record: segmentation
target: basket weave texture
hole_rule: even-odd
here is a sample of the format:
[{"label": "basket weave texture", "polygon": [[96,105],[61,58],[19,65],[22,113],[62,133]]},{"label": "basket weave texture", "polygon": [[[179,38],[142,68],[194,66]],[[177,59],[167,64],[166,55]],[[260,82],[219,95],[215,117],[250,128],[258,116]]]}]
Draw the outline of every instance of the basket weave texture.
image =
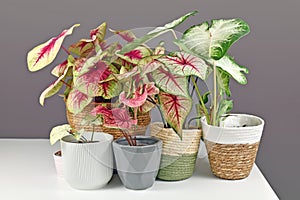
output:
[{"label": "basket weave texture", "polygon": [[248,177],[250,173],[256,158],[257,152],[259,146],[259,142],[252,144],[220,144],[212,142],[205,140],[206,147],[212,172],[216,176],[223,179],[232,180],[242,179]]},{"label": "basket weave texture", "polygon": [[[89,115],[93,108],[97,107],[99,105],[105,106],[109,108],[111,108],[111,104],[109,103],[100,103],[92,102],[87,106],[79,113],[75,115],[66,109],[66,114],[68,122],[73,129],[78,130],[84,129],[87,132],[92,132],[93,130],[93,126],[91,125],[82,125],[82,121]],[[133,135],[144,135],[148,126],[151,121],[150,114],[149,112],[144,114],[139,114],[137,118],[138,122],[137,126],[131,129],[130,132]],[[122,130],[116,128],[112,128],[104,127],[103,125],[99,125],[94,127],[94,131],[97,132],[104,132],[113,135],[114,139],[117,139],[123,137],[123,133]]]},{"label": "basket weave texture", "polygon": [[194,171],[195,165],[196,160],[199,147],[201,134],[201,130],[197,129],[191,129],[183,130],[182,137],[182,141],[172,128],[163,128],[163,123],[154,123],[150,125],[150,132],[151,136],[157,137],[163,141],[162,156],[161,158],[160,169],[157,177],[162,180],[172,181],[183,180],[191,177]]}]

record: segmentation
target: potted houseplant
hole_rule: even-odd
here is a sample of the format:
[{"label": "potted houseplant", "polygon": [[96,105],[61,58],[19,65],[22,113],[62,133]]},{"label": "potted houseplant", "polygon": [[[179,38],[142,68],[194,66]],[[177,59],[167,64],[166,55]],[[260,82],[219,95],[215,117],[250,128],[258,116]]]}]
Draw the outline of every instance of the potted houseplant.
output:
[{"label": "potted houseplant", "polygon": [[[245,75],[248,71],[248,69],[237,64],[232,57],[227,54],[229,47],[240,38],[249,33],[249,27],[247,23],[240,19],[220,19],[218,20],[212,20],[210,24],[206,22],[193,26],[185,31],[182,37],[175,42],[183,51],[203,61],[211,70],[213,78],[213,90],[208,93],[202,95],[196,86],[195,88],[199,98],[199,110],[202,116],[201,121],[206,146],[212,171],[216,176],[226,179],[241,179],[248,176],[254,163],[260,139],[262,134],[264,123],[263,119],[256,116],[244,114],[228,114],[231,110],[233,106],[233,102],[229,98],[231,94],[228,81],[232,78],[242,85],[247,83]],[[207,96],[212,96],[211,100],[212,104],[208,109],[205,104]],[[191,76],[191,80],[196,84],[195,78]]]},{"label": "potted houseplant", "polygon": [[[51,64],[56,57],[61,48],[67,53],[67,59],[52,70],[52,74],[57,77],[57,80],[44,90],[40,96],[40,104],[43,105],[46,98],[50,97],[57,93],[65,86],[65,90],[63,96],[66,103],[67,118],[69,123],[76,130],[84,129],[91,132],[94,127],[96,131],[104,131],[113,134],[115,138],[122,136],[122,133],[100,126],[93,127],[90,125],[83,125],[82,121],[87,117],[92,109],[98,105],[104,105],[111,108],[111,103],[115,103],[116,98],[121,91],[120,85],[118,81],[115,77],[121,73],[134,67],[135,66],[123,59],[116,56],[114,53],[122,47],[118,42],[107,44],[104,39],[106,32],[106,23],[102,23],[100,26],[90,31],[90,39],[82,39],[66,48],[62,44],[66,36],[72,34],[74,28],[80,25],[75,23],[71,28],[64,30],[61,34],[34,48],[29,52],[27,57],[28,69],[32,72],[37,71]],[[145,112],[137,116],[139,125],[145,124],[144,128],[150,123],[150,114]],[[135,36],[124,31],[112,31],[122,36],[122,38],[128,41],[134,39]],[[142,54],[146,53],[145,48],[135,49],[134,53]],[[132,58],[132,51],[124,56]],[[143,134],[146,130],[141,128],[138,133]]]},{"label": "potted houseplant", "polygon": [[131,189],[136,190],[147,189],[153,185],[158,171],[160,162],[162,145],[162,141],[156,138],[148,136],[133,136],[131,126],[137,124],[137,120],[132,119],[127,109],[123,107],[110,109],[102,106],[97,106],[91,113],[96,116],[101,116],[103,119],[104,126],[117,129],[122,130],[124,137],[118,139],[113,142],[113,147],[116,163],[116,167],[121,181],[125,187]]},{"label": "potted houseplant", "polygon": [[[188,80],[186,76],[194,74],[205,80],[208,68],[203,68],[203,64],[194,66],[194,69],[180,60],[176,63],[183,68],[184,74],[175,74],[173,65],[167,63],[166,59],[171,59],[169,56],[165,55],[163,46],[159,46],[154,51],[155,53],[151,56],[146,57],[140,60],[138,67],[139,78],[135,78],[136,73],[128,72],[129,80],[133,80],[136,84],[139,80],[140,85],[135,87],[144,87],[149,81],[159,89],[159,93],[152,95],[145,95],[146,89],[141,92],[124,91],[125,94],[120,96],[120,102],[130,107],[136,107],[135,100],[139,98],[140,104],[144,103],[148,105],[156,106],[160,112],[163,123],[154,123],[150,125],[150,129],[151,135],[163,140],[163,147],[160,168],[158,178],[164,180],[182,180],[190,177],[193,173],[199,147],[201,133],[199,129],[185,129],[184,124],[192,106],[192,100],[188,91]],[[171,31],[176,35],[172,29],[181,23],[190,16],[194,15],[197,12],[191,12],[172,22],[157,28],[143,36],[124,46],[121,51],[117,52],[120,55],[125,54],[140,45],[166,32]],[[199,64],[198,59],[194,63]]]},{"label": "potted houseplant", "polygon": [[104,186],[108,183],[112,176],[113,172],[113,159],[112,146],[113,136],[109,134],[97,132],[95,133],[79,132],[72,129],[70,125],[64,124],[53,128],[50,134],[50,142],[53,146],[59,139],[61,143],[63,165],[63,169],[64,177],[71,187],[78,189],[96,189],[100,188]]}]

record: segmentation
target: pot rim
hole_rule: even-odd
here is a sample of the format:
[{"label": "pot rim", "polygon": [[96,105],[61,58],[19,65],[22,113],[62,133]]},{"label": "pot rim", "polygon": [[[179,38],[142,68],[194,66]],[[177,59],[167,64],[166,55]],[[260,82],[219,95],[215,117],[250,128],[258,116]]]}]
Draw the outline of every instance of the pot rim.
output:
[{"label": "pot rim", "polygon": [[251,114],[235,113],[230,113],[230,116],[242,116],[254,118],[260,121],[260,124],[252,126],[242,127],[225,127],[215,126],[207,124],[206,118],[205,116],[201,117],[201,123],[206,124],[204,125],[210,128],[220,129],[233,130],[250,130],[254,128],[256,128],[263,127],[265,123],[263,119],[262,118]]},{"label": "pot rim", "polygon": [[[103,132],[94,132],[94,134],[100,134],[105,136],[105,140],[98,141],[94,141],[89,143],[79,143],[75,142],[65,141],[66,138],[72,137],[74,136],[70,135],[65,136],[61,139],[61,143],[67,143],[71,145],[92,145],[106,143],[111,143],[113,140],[113,136],[110,134]],[[91,133],[89,132],[84,132],[87,133]]]},{"label": "pot rim", "polygon": [[162,141],[158,138],[152,136],[148,136],[138,135],[136,137],[137,140],[141,139],[148,140],[155,140],[155,143],[151,144],[148,144],[144,146],[137,146],[123,145],[118,142],[123,141],[125,140],[126,142],[126,138],[124,137],[119,138],[113,141],[113,145],[117,145],[117,146],[129,148],[133,149],[140,148],[147,148],[155,146],[162,144]]},{"label": "pot rim", "polygon": [[[153,125],[151,126],[156,125],[157,125],[161,128],[166,129],[170,130],[168,129],[173,129],[171,128],[165,128],[163,127],[163,123],[161,122],[153,122],[149,124],[151,125],[149,126]],[[185,128],[181,130],[184,131],[189,132],[192,131],[199,131],[202,129],[194,128]]]}]

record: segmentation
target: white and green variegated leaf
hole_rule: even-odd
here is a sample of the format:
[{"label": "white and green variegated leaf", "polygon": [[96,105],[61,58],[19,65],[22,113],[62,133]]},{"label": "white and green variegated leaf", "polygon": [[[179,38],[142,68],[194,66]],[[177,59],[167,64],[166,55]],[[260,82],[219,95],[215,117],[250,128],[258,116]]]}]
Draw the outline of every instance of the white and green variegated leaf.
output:
[{"label": "white and green variegated leaf", "polygon": [[205,22],[199,25],[193,26],[184,33],[181,39],[174,42],[184,50],[204,58],[211,58],[215,60],[218,60],[224,56],[232,44],[245,35],[249,33],[250,29],[248,24],[244,21],[240,19],[222,19],[218,20],[212,20],[211,25],[207,22]]},{"label": "white and green variegated leaf", "polygon": [[202,80],[206,80],[206,79],[211,71],[211,67],[207,65],[207,63],[202,59],[193,55],[183,52],[177,52],[175,55],[177,56],[165,56],[159,59],[172,73],[183,76],[189,76],[194,75],[202,79]]},{"label": "white and green variegated leaf", "polygon": [[216,61],[215,62],[216,66],[220,67],[221,69],[225,71],[233,77],[238,83],[243,84],[247,84],[247,80],[245,74],[247,74],[249,72],[247,68],[243,66],[238,65],[234,60],[233,58],[228,55],[225,55],[220,59]]},{"label": "white and green variegated leaf", "polygon": [[217,112],[217,116],[216,119],[218,120],[217,123],[218,125],[219,123],[219,121],[221,117],[222,116],[228,113],[232,110],[233,106],[233,102],[232,100],[228,100],[224,99],[220,101]]},{"label": "white and green variegated leaf", "polygon": [[231,96],[230,85],[229,86],[230,78],[231,78],[230,74],[218,67],[217,70],[217,79],[218,89],[221,96],[227,95],[229,97]]},{"label": "white and green variegated leaf", "polygon": [[125,45],[119,53],[122,54],[124,54],[147,42],[158,36],[167,32],[174,28],[183,22],[189,17],[196,14],[197,12],[198,11],[194,11],[189,13],[161,27],[158,27],[148,33],[142,37],[134,39],[133,41]]},{"label": "white and green variegated leaf", "polygon": [[72,130],[71,126],[68,124],[63,124],[65,125],[60,125],[53,128],[52,129],[50,133],[50,144],[53,145],[59,140],[68,135],[70,135],[70,131]]}]

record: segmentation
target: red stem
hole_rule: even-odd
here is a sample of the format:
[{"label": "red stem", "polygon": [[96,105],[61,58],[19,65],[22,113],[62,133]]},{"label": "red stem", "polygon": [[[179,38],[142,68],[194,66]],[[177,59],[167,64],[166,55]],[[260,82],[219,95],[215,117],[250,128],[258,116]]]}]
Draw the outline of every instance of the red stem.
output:
[{"label": "red stem", "polygon": [[70,52],[63,46],[61,46],[64,51],[69,55],[70,55]]},{"label": "red stem", "polygon": [[71,85],[62,80],[59,81],[61,82],[65,85],[70,88],[73,87]]}]

